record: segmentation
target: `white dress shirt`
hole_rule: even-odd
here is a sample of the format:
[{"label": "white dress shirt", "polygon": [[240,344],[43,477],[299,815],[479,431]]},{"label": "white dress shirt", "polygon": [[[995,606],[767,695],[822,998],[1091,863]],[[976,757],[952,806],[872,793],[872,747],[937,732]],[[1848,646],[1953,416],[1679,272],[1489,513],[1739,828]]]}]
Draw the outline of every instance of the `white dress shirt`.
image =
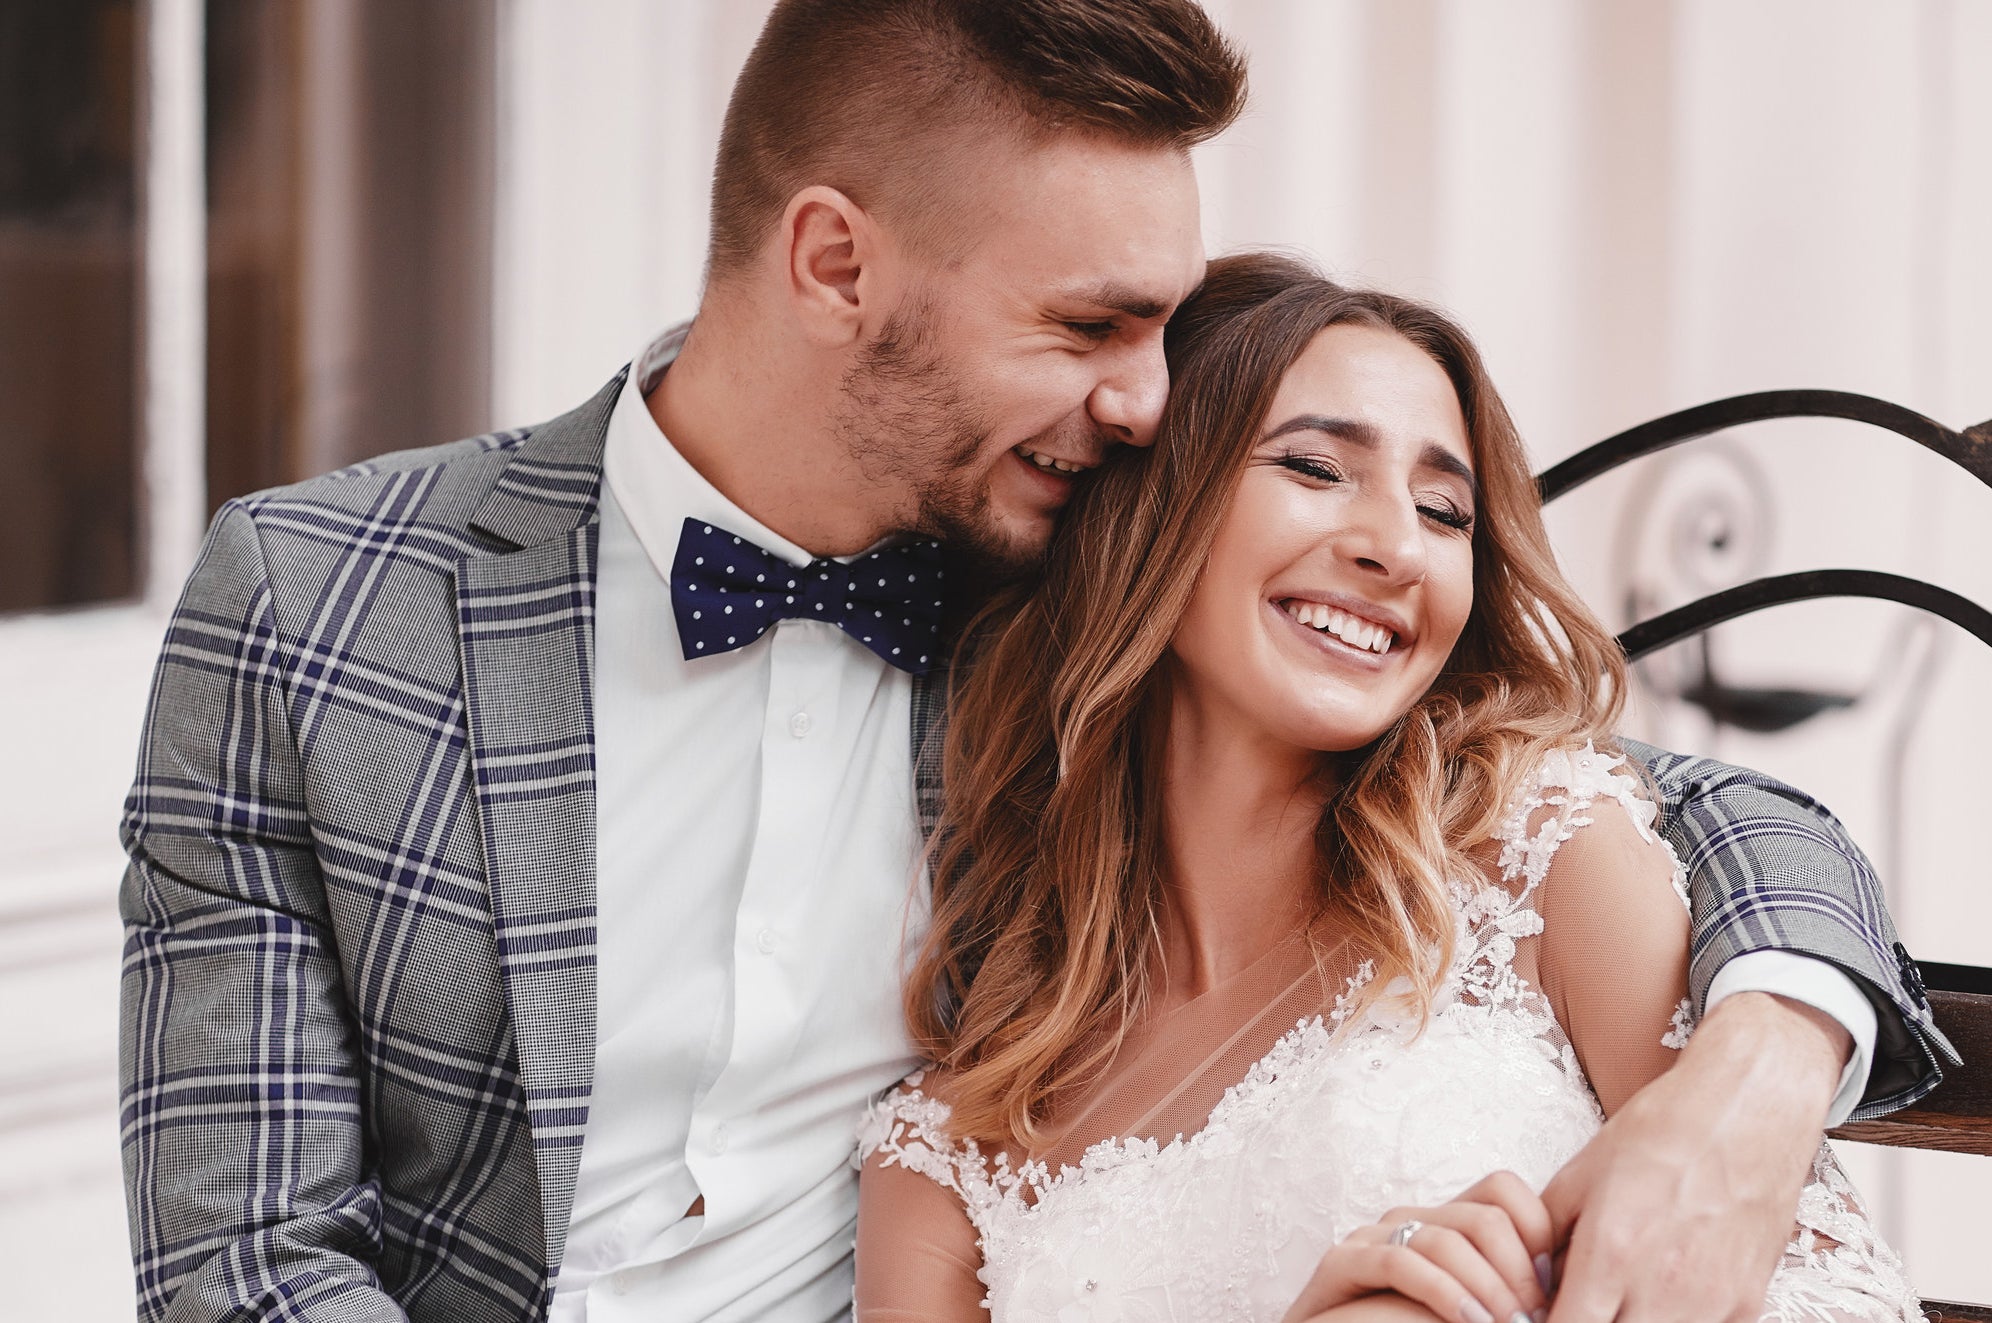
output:
[{"label": "white dress shirt", "polygon": [[[686,462],[657,428],[643,401],[677,344],[667,338],[645,352],[612,412],[606,442],[598,579],[594,708],[598,807],[597,1035],[594,1085],[553,1319],[560,1323],[712,1319],[827,1320],[849,1311],[856,1194],[850,1159],[863,1106],[915,1066],[899,1009],[903,934],[923,922],[910,745],[911,679],[826,622],[786,620],[747,648],[686,662],[669,599],[668,573],[686,517],[718,524],[800,567],[812,557],[739,509]],[[685,1214],[703,1196],[703,1217]]]},{"label": "white dress shirt", "polygon": [[[850,1163],[863,1106],[915,1066],[899,1008],[906,939],[926,922],[910,752],[911,679],[827,623],[786,620],[747,648],[686,662],[671,609],[667,577],[685,518],[719,524],[800,567],[812,557],[739,509],[685,461],[656,426],[644,402],[681,341],[666,335],[641,354],[609,420],[601,502],[594,703],[598,813],[597,1034],[594,1085],[552,1323],[675,1323],[679,1320],[827,1320],[848,1312],[857,1191]],[[1716,977],[1709,1003],[1742,990],[1773,991],[1817,1007],[1846,1025],[1856,1042],[1833,1113],[1835,1123],[1860,1099],[1875,1038],[1874,1012],[1847,974],[1819,960],[1767,950],[1732,960]]]}]

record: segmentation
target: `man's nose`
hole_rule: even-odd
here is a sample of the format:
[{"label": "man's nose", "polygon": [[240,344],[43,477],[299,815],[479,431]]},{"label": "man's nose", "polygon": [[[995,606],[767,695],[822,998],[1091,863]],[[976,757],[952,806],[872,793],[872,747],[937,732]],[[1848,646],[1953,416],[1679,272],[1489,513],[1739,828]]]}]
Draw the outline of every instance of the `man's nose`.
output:
[{"label": "man's nose", "polygon": [[1152,444],[1170,389],[1160,327],[1117,348],[1105,374],[1095,387],[1088,404],[1093,420],[1103,433],[1123,443],[1144,447]]}]

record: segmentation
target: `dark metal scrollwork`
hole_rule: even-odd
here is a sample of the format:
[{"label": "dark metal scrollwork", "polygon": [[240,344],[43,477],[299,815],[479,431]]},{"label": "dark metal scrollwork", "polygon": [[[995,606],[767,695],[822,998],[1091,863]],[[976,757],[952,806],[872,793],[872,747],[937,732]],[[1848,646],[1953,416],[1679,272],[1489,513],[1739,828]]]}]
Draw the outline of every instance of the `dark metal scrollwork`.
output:
[{"label": "dark metal scrollwork", "polygon": [[[1718,725],[1761,733],[1782,731],[1827,711],[1851,706],[1858,696],[1851,693],[1734,684],[1719,674],[1715,644],[1705,631],[1720,621],[1710,616],[1716,602],[1735,603],[1761,580],[1775,538],[1776,506],[1769,482],[1760,465],[1739,447],[1716,443],[1668,459],[1655,478],[1636,487],[1624,510],[1613,554],[1614,581],[1623,587],[1625,618],[1639,622],[1619,637],[1645,686],[1662,698],[1692,705]],[[1691,646],[1674,655],[1652,656],[1685,639]]]},{"label": "dark metal scrollwork", "polygon": [[[1620,535],[1616,579],[1626,586],[1626,613],[1636,623],[1619,636],[1631,659],[1651,658],[1641,672],[1662,694],[1698,706],[1716,723],[1757,732],[1782,731],[1829,710],[1851,707],[1860,695],[1786,688],[1753,688],[1728,684],[1718,676],[1705,630],[1768,606],[1826,597],[1863,597],[1900,602],[1950,621],[1992,646],[1992,611],[1948,590],[1902,576],[1866,570],[1826,569],[1761,578],[1774,510],[1760,468],[1734,448],[1707,449],[1695,463],[1674,465],[1636,495]],[[1992,488],[1992,420],[1958,432],[1890,402],[1847,392],[1790,389],[1737,396],[1670,414],[1603,440],[1540,474],[1537,485],[1546,503],[1620,465],[1741,424],[1790,417],[1827,417],[1867,423],[1902,435],[1949,460]],[[1692,638],[1696,650],[1685,666],[1652,656],[1671,645]]]}]

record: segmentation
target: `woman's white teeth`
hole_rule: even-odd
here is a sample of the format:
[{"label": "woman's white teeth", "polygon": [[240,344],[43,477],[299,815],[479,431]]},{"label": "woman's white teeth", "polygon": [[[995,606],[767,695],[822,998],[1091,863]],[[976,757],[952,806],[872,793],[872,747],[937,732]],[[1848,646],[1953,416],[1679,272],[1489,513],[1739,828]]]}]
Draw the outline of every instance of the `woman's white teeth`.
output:
[{"label": "woman's white teeth", "polygon": [[1289,604],[1288,610],[1300,623],[1331,634],[1352,646],[1381,654],[1388,651],[1395,639],[1393,632],[1381,626],[1370,623],[1350,614],[1324,604],[1300,602]]},{"label": "woman's white teeth", "polygon": [[1038,454],[1018,446],[1015,452],[1042,469],[1067,473],[1075,473],[1083,471],[1082,466]]}]

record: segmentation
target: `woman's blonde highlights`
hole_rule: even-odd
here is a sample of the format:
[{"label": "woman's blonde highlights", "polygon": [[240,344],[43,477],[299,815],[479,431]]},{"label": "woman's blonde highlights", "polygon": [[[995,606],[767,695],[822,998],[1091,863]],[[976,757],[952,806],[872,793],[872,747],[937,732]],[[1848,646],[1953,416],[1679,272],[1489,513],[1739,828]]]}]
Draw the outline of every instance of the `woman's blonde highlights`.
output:
[{"label": "woman's blonde highlights", "polygon": [[1172,395],[1153,454],[1103,469],[1062,520],[1041,585],[1003,592],[967,628],[954,675],[942,762],[945,807],[930,855],[934,914],[907,984],[906,1013],[920,1051],[944,1067],[958,1134],[1029,1142],[1058,1097],[1106,1065],[1142,1006],[1163,904],[1159,771],[1170,670],[1162,662],[1284,373],[1324,328],[1353,321],[1403,334],[1449,373],[1465,416],[1480,492],[1474,539],[1474,611],[1435,685],[1369,749],[1337,758],[1338,787],[1320,820],[1319,904],[1377,966],[1376,988],[1402,975],[1428,996],[1450,962],[1454,918],[1446,887],[1477,874],[1472,852],[1489,838],[1519,776],[1553,745],[1608,737],[1623,698],[1624,658],[1555,567],[1522,445],[1469,339],[1435,310],[1382,293],[1341,289],[1290,257],[1251,253],[1214,261],[1204,286],[1170,324]]}]

